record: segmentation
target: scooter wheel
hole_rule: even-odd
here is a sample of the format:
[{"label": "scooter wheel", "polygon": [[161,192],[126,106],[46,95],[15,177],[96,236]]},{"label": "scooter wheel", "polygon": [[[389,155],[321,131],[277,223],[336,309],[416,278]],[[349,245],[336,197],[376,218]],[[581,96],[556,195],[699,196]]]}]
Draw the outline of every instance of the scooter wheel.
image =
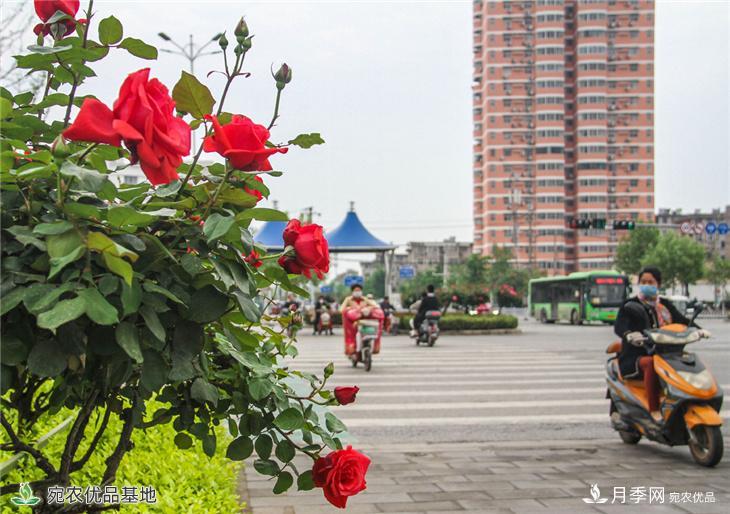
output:
[{"label": "scooter wheel", "polygon": [[688,443],[691,454],[696,463],[702,466],[709,467],[713,467],[717,465],[722,458],[724,450],[723,439],[720,427],[716,426],[698,425],[691,429],[694,437],[690,439]]},{"label": "scooter wheel", "polygon": [[436,341],[436,338],[432,336],[429,337],[428,345],[429,347],[433,347]]},{"label": "scooter wheel", "polygon": [[625,444],[629,444],[634,445],[638,443],[642,438],[641,434],[633,432],[623,431],[619,431],[619,434],[622,440]]},{"label": "scooter wheel", "polygon": [[372,368],[372,357],[370,353],[371,352],[367,352],[364,359],[364,364],[365,370],[366,372],[370,372]]}]

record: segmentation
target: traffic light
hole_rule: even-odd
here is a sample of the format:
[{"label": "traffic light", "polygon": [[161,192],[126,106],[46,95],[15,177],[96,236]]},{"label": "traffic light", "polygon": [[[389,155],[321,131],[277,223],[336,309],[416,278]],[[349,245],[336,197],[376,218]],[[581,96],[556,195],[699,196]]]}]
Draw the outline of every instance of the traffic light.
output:
[{"label": "traffic light", "polygon": [[581,219],[571,218],[569,222],[569,227],[573,229],[587,229],[591,228],[591,220],[587,219]]},{"label": "traffic light", "polygon": [[606,225],[606,219],[599,218],[597,219],[592,220],[592,224],[593,228],[598,229],[605,229]]},{"label": "traffic light", "polygon": [[616,230],[633,230],[635,227],[635,222],[630,220],[617,220],[613,221],[613,229]]}]

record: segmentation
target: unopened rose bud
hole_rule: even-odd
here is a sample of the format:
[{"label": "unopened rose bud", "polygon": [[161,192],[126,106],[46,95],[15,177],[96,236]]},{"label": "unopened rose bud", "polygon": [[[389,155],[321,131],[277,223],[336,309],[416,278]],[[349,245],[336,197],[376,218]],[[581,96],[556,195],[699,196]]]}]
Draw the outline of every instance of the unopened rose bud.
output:
[{"label": "unopened rose bud", "polygon": [[242,17],[236,27],[234,33],[239,43],[242,43],[249,35],[249,29],[243,17]]},{"label": "unopened rose bud", "polygon": [[66,24],[58,22],[60,23],[54,23],[50,25],[50,33],[54,39],[59,40],[63,38],[66,34],[67,30]]},{"label": "unopened rose bud", "polygon": [[51,151],[54,157],[60,158],[64,158],[68,157],[72,153],[71,149],[66,142],[62,135],[59,135],[53,142],[51,146]]},{"label": "unopened rose bud", "polygon": [[290,67],[286,64],[282,64],[278,71],[274,74],[274,78],[277,84],[277,88],[281,89],[292,80],[292,71]]},{"label": "unopened rose bud", "polygon": [[246,52],[248,50],[252,47],[252,40],[253,36],[252,36],[243,40],[240,44]]},{"label": "unopened rose bud", "polygon": [[219,47],[223,50],[224,50],[228,47],[229,43],[227,39],[223,33],[218,40]]}]

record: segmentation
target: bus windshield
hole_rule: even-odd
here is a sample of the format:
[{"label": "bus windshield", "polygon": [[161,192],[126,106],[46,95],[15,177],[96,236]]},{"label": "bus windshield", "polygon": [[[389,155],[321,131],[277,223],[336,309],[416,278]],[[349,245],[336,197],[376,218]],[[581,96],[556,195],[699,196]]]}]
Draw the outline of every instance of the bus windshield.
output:
[{"label": "bus windshield", "polygon": [[623,277],[597,277],[592,280],[589,291],[588,300],[593,306],[617,306],[622,304],[626,297],[626,285]]}]

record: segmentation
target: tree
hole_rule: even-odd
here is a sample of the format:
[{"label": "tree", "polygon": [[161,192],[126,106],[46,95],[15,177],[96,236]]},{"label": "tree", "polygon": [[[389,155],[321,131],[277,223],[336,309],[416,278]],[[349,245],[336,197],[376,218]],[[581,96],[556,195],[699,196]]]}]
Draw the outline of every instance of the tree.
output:
[{"label": "tree", "polygon": [[642,266],[642,261],[648,251],[656,245],[660,237],[660,233],[658,229],[653,227],[638,227],[622,239],[616,249],[616,256],[614,262],[616,269],[625,273],[632,274],[637,274],[640,270]]},{"label": "tree", "polygon": [[488,293],[488,281],[487,272],[488,258],[476,253],[468,256],[465,262],[453,267],[453,271],[449,281],[449,292],[459,297],[459,303],[463,305],[472,305],[477,303],[479,297],[484,296]]},{"label": "tree", "polygon": [[671,231],[660,235],[655,246],[647,251],[641,260],[643,266],[650,265],[657,266],[661,271],[664,286],[671,286],[678,282],[683,285],[685,294],[688,294],[688,285],[702,278],[704,272],[705,248],[691,238],[677,235]]},{"label": "tree", "polygon": [[375,298],[381,298],[385,296],[385,272],[382,267],[378,267],[365,279],[364,288],[364,292],[367,294],[373,294]]},{"label": "tree", "polygon": [[711,266],[706,269],[706,277],[716,288],[720,289],[721,301],[724,301],[724,294],[726,285],[730,280],[730,260],[719,257],[716,256],[713,260]]},{"label": "tree", "polygon": [[413,303],[421,297],[422,293],[426,291],[427,286],[431,284],[437,289],[443,288],[443,276],[435,268],[421,272],[417,272],[413,278],[405,280],[401,285],[400,290],[403,306],[406,307]]}]

